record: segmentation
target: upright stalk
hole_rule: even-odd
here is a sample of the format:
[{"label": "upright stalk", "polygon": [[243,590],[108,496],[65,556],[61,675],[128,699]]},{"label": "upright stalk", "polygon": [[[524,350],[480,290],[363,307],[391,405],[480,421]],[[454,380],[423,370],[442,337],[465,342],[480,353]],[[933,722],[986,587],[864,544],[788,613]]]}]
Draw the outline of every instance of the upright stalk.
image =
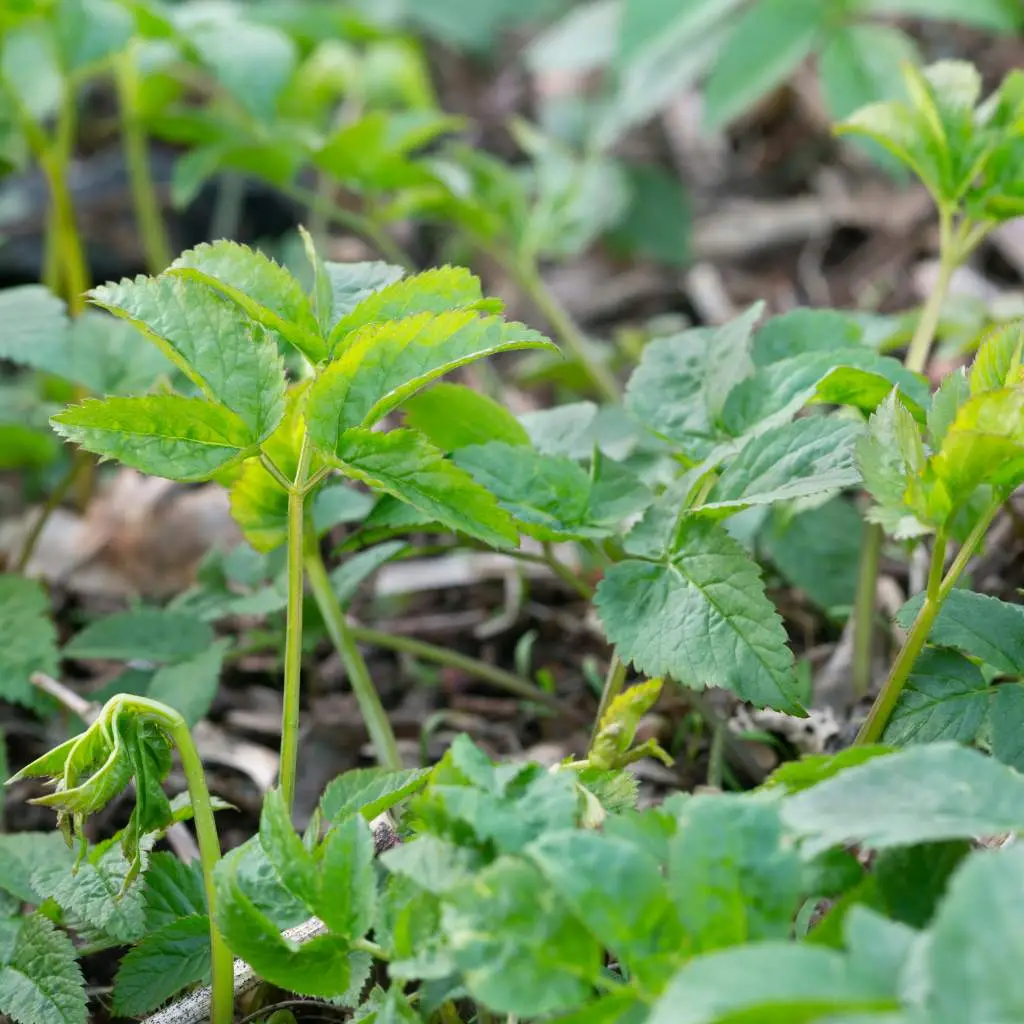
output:
[{"label": "upright stalk", "polygon": [[135,50],[131,44],[126,52],[117,58],[115,68],[120,110],[122,136],[136,220],[147,266],[151,275],[160,274],[171,262],[170,246],[152,178],[146,137],[139,107],[139,94],[140,80]]},{"label": "upright stalk", "polygon": [[381,766],[394,771],[401,770],[403,765],[394,733],[371,676],[331,585],[329,577],[323,562],[316,536],[311,530],[307,530],[304,557],[306,573],[314,596],[331,638],[347,671],[350,683],[375,750],[377,759]]},{"label": "upright stalk", "polygon": [[[885,535],[882,527],[874,523],[868,524],[863,541],[854,610],[853,635],[853,655],[851,674],[853,691],[860,698],[870,690],[878,568]],[[922,374],[926,368],[953,273],[962,257],[961,248],[952,228],[952,216],[948,210],[940,208],[940,263],[938,277],[919,318],[904,361],[905,368]]]},{"label": "upright stalk", "polygon": [[295,477],[289,491],[288,508],[287,557],[287,579],[288,583],[286,636],[284,666],[284,683],[279,776],[279,786],[286,806],[290,811],[294,800],[298,747],[302,652],[305,489],[312,453],[308,437],[304,436],[301,447]]},{"label": "upright stalk", "polygon": [[888,678],[855,739],[857,745],[875,743],[881,737],[945,599],[956,584],[974,553],[984,538],[990,524],[1001,505],[1000,500],[994,498],[966,539],[948,571],[943,575],[946,547],[946,537],[942,531],[937,534],[933,550],[925,599],[903,646],[894,662]]}]

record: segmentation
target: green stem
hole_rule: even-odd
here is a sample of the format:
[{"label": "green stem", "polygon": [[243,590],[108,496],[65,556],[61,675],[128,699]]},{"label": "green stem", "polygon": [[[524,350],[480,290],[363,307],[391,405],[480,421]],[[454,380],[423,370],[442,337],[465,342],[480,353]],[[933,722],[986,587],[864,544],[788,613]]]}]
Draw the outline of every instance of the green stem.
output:
[{"label": "green stem", "polygon": [[429,662],[457,669],[525,700],[541,704],[558,713],[564,713],[564,709],[557,699],[526,679],[457,652],[433,645],[411,637],[392,634],[370,628],[350,626],[349,630],[354,640],[391,650],[402,652]]},{"label": "green stem", "polygon": [[869,522],[865,530],[860,560],[858,581],[854,607],[852,672],[852,684],[855,695],[859,698],[867,694],[870,688],[871,678],[877,582],[880,554],[884,539],[884,530],[877,524]]},{"label": "green stem", "polygon": [[614,700],[622,691],[625,682],[627,667],[616,654],[613,654],[606,677],[592,731],[590,747],[588,751],[588,758],[592,751],[594,742],[599,734],[603,718]]},{"label": "green stem", "polygon": [[140,78],[134,47],[130,46],[125,53],[116,58],[115,73],[119,97],[122,137],[136,219],[147,267],[152,275],[160,274],[171,262],[170,246],[152,178],[146,136],[139,107]]},{"label": "green stem", "polygon": [[294,798],[298,748],[301,681],[302,647],[304,537],[305,530],[304,487],[312,455],[312,449],[307,436],[303,436],[295,477],[288,498],[287,576],[288,582],[286,636],[284,666],[284,684],[280,757],[279,785],[286,807],[291,810]]},{"label": "green stem", "polygon": [[73,487],[78,476],[86,464],[82,459],[72,457],[67,472],[50,494],[24,540],[21,552],[15,564],[15,572],[23,573],[32,557],[41,535],[49,519]]},{"label": "green stem", "polygon": [[394,732],[365,662],[331,585],[319,548],[316,536],[312,531],[307,531],[304,560],[307,577],[330,636],[343,662],[380,765],[392,771],[402,770],[403,765]]},{"label": "green stem", "polygon": [[604,400],[614,403],[618,401],[620,394],[618,382],[605,364],[593,358],[583,335],[570,315],[544,281],[533,260],[510,260],[499,256],[500,261],[550,324],[556,338],[582,367],[596,390]]},{"label": "green stem", "polygon": [[70,162],[75,132],[76,114],[73,94],[67,92],[60,109],[55,140],[45,153],[38,156],[49,187],[56,245],[59,253],[64,291],[69,313],[72,317],[79,315],[84,309],[86,293],[89,287],[89,275],[75,216],[73,202],[67,180],[67,169]]},{"label": "green stem", "polygon": [[938,277],[919,318],[904,361],[905,368],[918,373],[924,372],[936,333],[952,275],[960,259],[959,247],[953,236],[951,214],[940,208],[940,260]]},{"label": "green stem", "polygon": [[559,560],[555,554],[550,543],[544,543],[543,548],[544,553],[543,563],[547,565],[557,577],[578,593],[583,599],[589,601],[594,597],[594,589],[577,575],[574,571]]},{"label": "green stem", "polygon": [[957,582],[984,536],[1002,502],[994,499],[971,531],[946,574],[942,575],[946,546],[944,533],[939,532],[932,555],[926,597],[910,631],[892,667],[890,674],[855,739],[855,745],[872,744],[880,739],[944,601]]}]

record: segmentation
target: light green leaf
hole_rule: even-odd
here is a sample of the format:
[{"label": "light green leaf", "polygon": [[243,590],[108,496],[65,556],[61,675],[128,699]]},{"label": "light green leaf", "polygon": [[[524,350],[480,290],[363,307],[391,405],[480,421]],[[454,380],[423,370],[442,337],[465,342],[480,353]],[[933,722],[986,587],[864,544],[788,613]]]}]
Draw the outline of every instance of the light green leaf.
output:
[{"label": "light green leaf", "polygon": [[751,355],[756,366],[762,367],[781,360],[814,352],[827,352],[851,348],[858,349],[863,346],[863,330],[853,317],[841,311],[825,309],[798,308],[768,319],[755,335]]},{"label": "light green leaf", "polygon": [[753,374],[754,366],[751,356],[754,327],[763,315],[766,305],[762,300],[750,305],[745,312],[710,332],[707,338],[707,368],[703,388],[705,405],[712,421],[717,421],[728,396],[735,386]]},{"label": "light green leaf", "polygon": [[441,920],[457,967],[471,996],[495,1012],[529,1017],[540,1016],[574,1008],[590,997],[592,985],[601,972],[601,948],[570,912],[554,886],[547,882],[536,867],[515,857],[504,856],[483,870],[468,884],[449,892]]},{"label": "light green leaf", "polygon": [[719,127],[731,121],[784,81],[802,62],[810,52],[825,22],[826,8],[816,0],[760,0],[741,15],[718,56],[705,87],[706,117],[709,125]]},{"label": "light green leaf", "polygon": [[837,497],[821,506],[792,514],[791,509],[775,509],[769,525],[759,536],[760,547],[778,571],[822,610],[829,611],[851,604],[855,593],[864,528],[861,516],[849,501]]},{"label": "light green leaf", "polygon": [[379,261],[344,263],[325,261],[324,266],[331,290],[332,304],[329,321],[325,326],[324,334],[328,335],[338,321],[347,315],[372,294],[402,278],[404,272],[403,268]]},{"label": "light green leaf", "polygon": [[498,441],[511,445],[528,445],[530,440],[526,430],[514,416],[495,400],[462,384],[441,382],[407,399],[403,407],[406,423],[424,434],[432,444],[444,451],[449,452],[472,445]]},{"label": "light green leaf", "polygon": [[41,893],[32,885],[32,877],[36,869],[43,865],[57,869],[71,868],[75,855],[68,847],[64,838],[58,831],[6,833],[0,836],[0,889],[16,897],[19,902],[41,905],[48,894]]},{"label": "light green leaf", "polygon": [[122,50],[132,36],[134,23],[131,13],[114,0],[60,0],[55,26],[55,38],[64,66],[69,73],[84,73]]},{"label": "light green leaf", "polygon": [[683,805],[676,834],[669,840],[668,882],[693,954],[763,940],[787,938],[800,901],[803,871],[799,857],[784,833],[777,807],[732,794],[694,797]]},{"label": "light green leaf", "polygon": [[348,556],[342,564],[330,573],[330,579],[333,592],[343,608],[347,608],[360,585],[378,569],[407,548],[406,541],[395,540],[381,543]]},{"label": "light green leaf", "polygon": [[194,658],[204,653],[214,644],[214,633],[209,625],[195,618],[157,608],[140,607],[106,616],[95,621],[76,634],[64,647],[62,657],[80,659],[107,659],[127,661],[172,662]]},{"label": "light green leaf", "polygon": [[525,851],[602,947],[611,951],[619,962],[648,990],[658,991],[673,969],[683,963],[686,947],[685,938],[656,859],[633,844],[593,832],[578,830],[548,833],[534,842]]},{"label": "light green leaf", "polygon": [[1024,952],[1024,938],[1018,925],[1024,910],[1024,850],[1015,846],[999,850],[986,850],[973,853],[956,872],[929,931],[929,941],[923,945],[923,969],[928,980],[924,999],[926,1019],[935,1024],[958,1024],[965,1021],[1014,1021],[1024,1016],[1024,975],[1006,967]]},{"label": "light green leaf", "polygon": [[866,0],[866,9],[880,14],[935,19],[945,19],[996,31],[1011,33],[1020,26],[1020,15],[1011,0],[980,0],[976,2],[966,3],[962,0]]},{"label": "light green leaf", "polygon": [[827,1019],[829,1012],[896,1009],[895,995],[859,971],[841,954],[823,947],[775,941],[722,950],[696,958],[680,970],[653,1009],[647,1024],[711,1024],[747,1020],[761,1024],[806,1024]]},{"label": "light green leaf", "polygon": [[260,440],[270,435],[284,413],[285,371],[274,337],[248,318],[243,311],[197,280],[171,276],[148,278],[140,276],[133,281],[124,278],[119,284],[96,287],[89,295],[96,304],[136,326],[207,397],[236,412]]},{"label": "light green leaf", "polygon": [[369,324],[350,335],[343,350],[312,385],[306,413],[313,442],[329,450],[336,446],[343,431],[351,427],[370,427],[407,398],[441,376],[472,361],[504,351],[544,348],[555,351],[555,347],[541,334],[520,324],[507,323],[498,317],[479,317],[471,310],[436,314],[423,313],[397,321]]},{"label": "light green leaf", "polygon": [[14,574],[0,574],[0,698],[29,708],[42,709],[50,703],[30,682],[31,675],[37,671],[56,676],[59,662],[56,631],[49,617],[49,599],[39,583]]},{"label": "light green leaf", "polygon": [[216,641],[204,651],[190,659],[161,667],[154,675],[146,694],[150,698],[168,705],[178,711],[189,725],[194,725],[207,715],[216,695],[225,657],[234,644],[229,636]]},{"label": "light green leaf", "polygon": [[432,894],[441,895],[468,884],[479,857],[471,849],[461,847],[428,833],[417,837],[416,841],[399,845],[381,854],[381,861],[387,870],[398,876],[412,881],[420,889]]},{"label": "light green leaf", "polygon": [[88,1017],[84,981],[71,940],[48,919],[37,913],[22,919],[10,959],[0,964],[0,1013],[8,1015],[17,1024],[86,1024]]},{"label": "light green leaf", "polygon": [[501,312],[501,301],[484,299],[479,279],[466,268],[445,265],[388,284],[362,299],[354,308],[334,325],[328,341],[333,355],[338,356],[348,344],[348,336],[358,329],[374,323],[385,323],[425,313],[439,314],[445,312],[463,310]]},{"label": "light green leaf", "polygon": [[917,660],[883,734],[884,742],[896,746],[947,740],[968,743],[974,740],[988,711],[991,693],[979,668],[961,655],[941,647],[924,650]]},{"label": "light green leaf", "polygon": [[863,433],[861,424],[833,417],[805,417],[765,432],[748,443],[711,488],[706,501],[694,510],[726,509],[739,510],[754,505],[771,504],[854,486],[860,482],[860,473],[855,463],[854,444]]},{"label": "light green leaf", "polygon": [[970,369],[970,392],[972,396],[982,392],[1015,386],[1024,382],[1024,372],[1021,364],[1024,357],[1024,322],[1012,322],[1001,325],[984,337]]},{"label": "light green leaf", "polygon": [[338,439],[336,449],[327,452],[329,460],[346,475],[394,496],[449,528],[463,532],[496,546],[517,542],[517,534],[511,520],[492,495],[475,483],[470,475],[449,461],[417,432],[410,430],[397,430],[382,434],[361,428],[346,430]]},{"label": "light green leaf", "polygon": [[970,395],[970,386],[966,371],[961,367],[944,377],[934,396],[927,418],[928,433],[933,449],[939,449],[960,408]]},{"label": "light green leaf", "polygon": [[757,566],[719,525],[699,519],[683,523],[676,546],[666,564],[627,559],[609,569],[598,587],[595,602],[604,627],[620,658],[650,676],[671,676],[684,685],[699,689],[709,686],[722,686],[760,707],[768,706],[792,713],[800,713],[792,657],[779,616],[766,596]]},{"label": "light green leaf", "polygon": [[781,807],[786,826],[804,837],[803,850],[809,856],[834,846],[858,843],[877,849],[934,841],[976,837],[1024,829],[1024,776],[975,750],[944,742],[916,746],[848,769],[822,783],[786,799]]},{"label": "light green leaf", "polygon": [[158,929],[151,931],[123,957],[114,980],[113,1009],[118,1016],[139,1016],[149,1013],[186,987],[210,980],[210,925],[207,916],[194,914],[170,922]]},{"label": "light green leaf", "polygon": [[152,475],[183,481],[206,480],[216,471],[244,458],[255,446],[257,439],[240,417],[223,407],[199,399],[168,395],[131,398],[90,399],[69,407],[52,417],[51,422],[58,434],[90,451]]},{"label": "light green leaf", "polygon": [[329,354],[327,344],[320,336],[318,324],[310,302],[297,281],[287,270],[260,252],[234,242],[219,241],[201,245],[180,255],[173,263],[168,272],[198,279],[213,287],[241,307],[251,318],[282,337],[301,351],[311,362],[318,363]]},{"label": "light green leaf", "polygon": [[332,933],[348,939],[362,938],[373,924],[377,901],[377,877],[374,861],[374,840],[366,817],[355,814],[332,826],[321,846],[319,867],[322,873],[322,894],[313,908]]},{"label": "light green leaf", "polygon": [[42,285],[23,285],[0,291],[0,321],[3,325],[0,335],[0,357],[21,366],[26,366],[63,376],[63,359],[66,354],[65,339],[68,327],[64,302]]},{"label": "light green leaf", "polygon": [[313,854],[307,849],[292,822],[290,810],[279,789],[272,789],[265,796],[260,817],[259,836],[260,844],[282,885],[312,911],[319,905],[322,888],[318,867]]},{"label": "light green leaf", "polygon": [[328,785],[321,799],[320,808],[326,821],[336,823],[354,813],[360,813],[369,820],[384,812],[424,785],[429,775],[429,769],[410,769],[397,772],[391,772],[377,768],[353,769],[338,777]]},{"label": "light green leaf", "polygon": [[[957,587],[948,594],[933,625],[928,639],[931,644],[954,648],[980,659],[1002,673],[1012,676],[1024,676],[1024,607],[1002,601],[997,598]],[[897,614],[896,620],[903,629],[910,629],[923,602],[924,594],[918,594],[903,605]]]},{"label": "light green leaf", "polygon": [[[531,444],[540,452],[547,455],[564,455],[576,460],[588,460],[600,440],[599,431],[600,426],[598,405],[589,401],[579,401],[527,412],[518,417],[518,421],[525,430]],[[632,421],[627,421],[628,426],[632,427]],[[507,443],[518,443],[507,439]],[[620,410],[620,415],[627,415]]]},{"label": "light green leaf", "polygon": [[874,758],[892,753],[894,748],[878,744],[872,744],[847,748],[837,754],[805,755],[798,760],[785,762],[771,773],[763,785],[767,788],[780,785],[788,792],[798,792],[812,787],[844,771]]}]

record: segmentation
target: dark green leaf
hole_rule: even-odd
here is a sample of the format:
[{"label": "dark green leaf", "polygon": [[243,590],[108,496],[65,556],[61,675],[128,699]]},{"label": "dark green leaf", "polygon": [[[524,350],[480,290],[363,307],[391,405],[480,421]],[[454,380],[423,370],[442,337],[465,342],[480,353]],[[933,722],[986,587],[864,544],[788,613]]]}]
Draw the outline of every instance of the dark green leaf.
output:
[{"label": "dark green leaf", "polygon": [[146,928],[148,932],[154,932],[175,920],[193,915],[206,915],[206,900],[199,860],[186,865],[176,855],[166,852],[156,852],[151,855],[143,880]]},{"label": "dark green leaf", "polygon": [[362,583],[378,569],[408,547],[404,541],[388,541],[365,549],[348,557],[339,567],[331,572],[330,577],[332,588],[339,603],[346,608]]},{"label": "dark green leaf", "polygon": [[88,1017],[84,981],[71,940],[48,919],[40,914],[33,914],[21,920],[10,958],[0,961],[0,1013],[8,1015],[19,1024],[86,1024]]},{"label": "dark green leaf", "polygon": [[313,908],[332,933],[348,939],[361,938],[373,924],[377,900],[377,877],[374,865],[374,839],[366,819],[357,812],[332,827],[325,838],[321,848],[319,865],[322,875],[322,893]]},{"label": "dark green leaf", "polygon": [[198,655],[171,665],[166,665],[157,670],[147,691],[148,697],[168,705],[178,711],[189,725],[194,725],[207,715],[216,695],[225,658],[233,644],[232,638],[222,638]]},{"label": "dark green leaf", "polygon": [[1024,770],[1024,685],[1016,683],[996,686],[992,696],[991,721],[991,752],[998,760],[1020,771]]},{"label": "dark green leaf", "polygon": [[377,768],[353,769],[338,777],[328,785],[321,799],[320,807],[325,819],[330,822],[339,822],[353,813],[360,813],[369,820],[384,812],[424,785],[430,772],[424,769],[410,769],[397,772],[391,772]]},{"label": "dark green leaf", "polygon": [[214,644],[214,633],[209,625],[194,618],[157,608],[140,608],[113,614],[97,620],[75,635],[63,648],[63,657],[81,659],[110,659],[126,661],[173,662],[193,658],[206,652]]},{"label": "dark green leaf", "polygon": [[312,910],[319,905],[322,887],[317,865],[313,855],[306,847],[293,826],[289,809],[279,789],[273,789],[265,795],[260,817],[259,838],[260,844],[282,885],[294,896]]},{"label": "dark green leaf", "polygon": [[816,352],[829,352],[861,347],[863,331],[851,315],[836,310],[800,308],[772,317],[757,331],[753,341],[752,356],[755,366],[762,367],[785,359]]}]

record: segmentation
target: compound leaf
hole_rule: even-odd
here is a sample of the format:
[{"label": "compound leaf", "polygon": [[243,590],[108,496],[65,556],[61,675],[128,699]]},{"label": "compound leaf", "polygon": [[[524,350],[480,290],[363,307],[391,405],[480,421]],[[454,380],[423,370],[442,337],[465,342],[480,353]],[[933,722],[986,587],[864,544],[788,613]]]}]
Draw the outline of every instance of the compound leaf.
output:
[{"label": "compound leaf", "polygon": [[555,346],[539,333],[518,323],[507,323],[497,316],[479,317],[471,309],[436,314],[423,313],[400,320],[368,324],[349,335],[344,349],[312,386],[306,412],[313,441],[328,449],[335,447],[342,432],[351,427],[370,427],[403,401],[439,377],[471,361],[505,351],[540,348],[556,351]]},{"label": "compound leaf", "polygon": [[43,915],[36,913],[22,919],[12,949],[13,955],[5,962],[0,962],[0,1013],[7,1015],[17,1024],[87,1024],[87,1001],[82,974],[77,962],[75,949],[70,939]]},{"label": "compound leaf", "polygon": [[258,439],[239,416],[224,407],[196,398],[187,398],[175,395],[158,395],[143,397],[91,399],[67,408],[50,419],[58,434],[94,453],[117,460],[128,466],[153,475],[181,481],[196,481],[210,478],[216,471],[242,459],[253,449]]},{"label": "compound leaf", "polygon": [[48,616],[49,600],[38,582],[13,574],[0,574],[0,698],[29,708],[42,709],[48,703],[40,691],[30,683],[30,676],[37,671],[55,676],[59,664],[56,629]]},{"label": "compound leaf", "polygon": [[212,243],[204,243],[182,254],[171,264],[168,274],[178,274],[205,282],[241,307],[251,318],[282,337],[301,351],[312,363],[318,363],[328,355],[328,346],[320,335],[317,320],[309,300],[296,279],[284,268],[265,255],[238,243],[223,240]]},{"label": "compound leaf", "polygon": [[598,587],[595,602],[604,627],[620,658],[650,676],[671,676],[684,685],[699,689],[709,686],[725,687],[758,706],[800,714],[792,657],[782,623],[767,596],[757,566],[719,525],[705,520],[685,520],[669,561],[660,563],[626,559],[608,570]]},{"label": "compound leaf", "polygon": [[236,412],[260,440],[272,433],[284,411],[285,382],[283,364],[275,340],[261,326],[248,318],[242,310],[199,281],[167,275],[154,278],[139,276],[133,281],[125,279],[118,284],[99,286],[90,293],[93,302],[137,327],[209,398]]},{"label": "compound leaf", "polygon": [[474,482],[470,475],[446,459],[442,452],[413,430],[397,430],[386,433],[376,433],[368,429],[356,428],[345,431],[337,439],[330,437],[331,447],[325,449],[328,459],[345,474],[374,488],[390,494],[451,529],[463,532],[497,546],[516,543],[517,534],[512,521],[491,494]]}]

